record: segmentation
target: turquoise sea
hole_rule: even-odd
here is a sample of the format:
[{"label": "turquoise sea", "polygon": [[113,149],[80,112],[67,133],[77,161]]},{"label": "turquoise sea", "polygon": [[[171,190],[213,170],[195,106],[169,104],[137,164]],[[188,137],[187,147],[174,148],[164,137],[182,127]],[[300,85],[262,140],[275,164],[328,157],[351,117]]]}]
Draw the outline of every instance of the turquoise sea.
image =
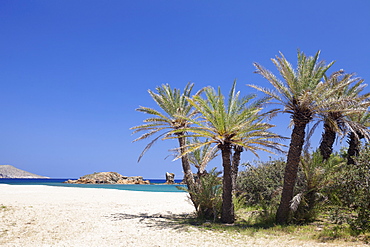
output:
[{"label": "turquoise sea", "polygon": [[[149,179],[152,184],[148,185],[127,185],[105,184],[66,184],[62,182],[69,180],[67,179],[12,179],[2,178],[0,180],[0,184],[21,185],[41,185],[54,186],[69,187],[92,188],[108,189],[125,190],[137,191],[156,192],[185,192],[185,191],[178,189],[177,186],[185,187],[185,185],[168,185],[164,184],[165,180],[157,179]],[[174,181],[176,182],[182,182],[181,181]]]}]

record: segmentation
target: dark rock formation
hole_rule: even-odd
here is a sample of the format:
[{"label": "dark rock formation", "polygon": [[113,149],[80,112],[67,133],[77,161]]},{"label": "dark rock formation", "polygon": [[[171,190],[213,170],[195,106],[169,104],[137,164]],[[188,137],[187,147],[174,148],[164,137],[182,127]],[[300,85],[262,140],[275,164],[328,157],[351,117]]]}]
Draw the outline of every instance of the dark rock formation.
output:
[{"label": "dark rock formation", "polygon": [[150,184],[149,180],[143,180],[143,177],[141,176],[127,177],[115,172],[98,172],[100,173],[95,173],[87,175],[81,177],[77,180],[70,180],[63,182],[65,183],[80,184]]},{"label": "dark rock formation", "polygon": [[174,177],[175,179],[175,174],[173,173],[166,172],[166,180],[165,184],[174,184],[175,182]]},{"label": "dark rock formation", "polygon": [[34,174],[17,168],[11,165],[0,165],[0,178],[49,178],[47,177],[46,177]]}]

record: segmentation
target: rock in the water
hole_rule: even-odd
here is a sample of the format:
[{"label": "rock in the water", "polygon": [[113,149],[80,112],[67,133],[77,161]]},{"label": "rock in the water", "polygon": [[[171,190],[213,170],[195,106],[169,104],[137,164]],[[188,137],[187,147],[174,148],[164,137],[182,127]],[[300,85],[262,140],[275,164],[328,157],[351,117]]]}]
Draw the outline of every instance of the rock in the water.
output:
[{"label": "rock in the water", "polygon": [[127,177],[115,172],[98,172],[100,173],[95,173],[87,175],[81,177],[77,180],[71,180],[65,181],[65,183],[82,184],[150,184],[150,180],[143,180],[143,177],[141,176]]},{"label": "rock in the water", "polygon": [[175,179],[173,178],[175,178],[175,174],[173,173],[166,172],[166,180],[165,184],[173,184],[175,183]]},{"label": "rock in the water", "polygon": [[120,179],[122,180],[118,180],[117,183],[118,184],[150,184],[149,180],[138,180],[124,179]]}]

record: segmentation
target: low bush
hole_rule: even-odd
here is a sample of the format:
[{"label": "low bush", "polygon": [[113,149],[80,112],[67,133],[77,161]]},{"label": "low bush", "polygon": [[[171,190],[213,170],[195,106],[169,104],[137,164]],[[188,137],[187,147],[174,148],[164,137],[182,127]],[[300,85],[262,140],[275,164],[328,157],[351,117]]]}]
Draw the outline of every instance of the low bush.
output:
[{"label": "low bush", "polygon": [[257,162],[253,165],[249,163],[243,164],[246,168],[245,171],[240,172],[238,176],[237,183],[237,188],[236,190],[237,194],[242,194],[245,198],[245,202],[247,206],[259,206],[264,207],[276,205],[279,203],[283,182],[284,172],[285,166],[285,162],[281,160],[272,160],[265,162]]},{"label": "low bush", "polygon": [[197,216],[199,219],[203,219],[216,221],[216,219],[220,217],[222,205],[222,180],[219,176],[222,172],[217,172],[215,168],[204,175],[205,176],[200,177],[195,186],[194,190],[190,190],[189,188],[179,187],[189,193],[191,197],[196,210]]},{"label": "low bush", "polygon": [[325,188],[336,178],[337,173],[346,162],[337,154],[333,154],[325,161],[319,151],[316,151],[312,153],[306,152],[302,155],[299,170],[299,174],[296,188],[296,194],[292,200],[291,205],[291,209],[293,210],[292,219],[293,222],[298,223],[310,222],[316,219],[328,197],[324,192]]},{"label": "low bush", "polygon": [[343,209],[348,212],[346,215],[340,214],[341,218],[340,220],[344,222],[343,217],[351,227],[353,231],[361,233],[370,231],[370,161],[370,147],[367,147],[362,150],[359,157],[355,158],[356,162],[356,165],[345,165],[338,174],[332,185],[327,188],[333,208],[333,212],[337,212],[338,208]]}]

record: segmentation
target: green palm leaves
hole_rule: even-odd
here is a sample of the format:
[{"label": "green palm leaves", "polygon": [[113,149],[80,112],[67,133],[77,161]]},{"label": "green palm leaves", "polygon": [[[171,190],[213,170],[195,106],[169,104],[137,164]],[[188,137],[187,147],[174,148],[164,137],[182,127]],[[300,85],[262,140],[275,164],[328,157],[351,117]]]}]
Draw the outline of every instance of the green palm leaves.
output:
[{"label": "green palm leaves", "polygon": [[[369,105],[369,93],[363,95],[359,95],[367,84],[363,84],[364,79],[357,78],[352,74],[344,74],[342,70],[334,73],[328,78],[325,77],[325,82],[333,88],[337,85],[341,84],[346,85],[342,90],[339,90],[333,94],[331,98],[327,100],[326,104],[318,114],[318,123],[323,122],[324,124],[324,131],[322,135],[322,140],[319,149],[325,161],[330,157],[333,149],[333,145],[337,134],[344,136],[347,132],[362,133],[367,137],[369,136],[367,128],[357,121],[353,121],[353,117],[360,115],[366,112]],[[313,130],[317,125],[315,123]]]},{"label": "green palm leaves", "polygon": [[[293,121],[295,120],[294,116],[307,121],[311,120],[312,116],[319,107],[318,103],[332,94],[333,90],[327,90],[328,87],[321,82],[325,74],[334,62],[325,65],[323,61],[318,61],[320,52],[318,52],[312,57],[307,57],[304,53],[298,52],[298,56],[297,69],[293,69],[293,67],[286,59],[282,53],[280,53],[281,57],[276,56],[276,59],[271,59],[284,81],[279,80],[275,75],[257,63],[253,63],[257,69],[256,73],[261,75],[268,80],[273,87],[273,90],[268,89],[253,85],[248,85],[254,88],[265,93],[278,101],[278,103],[284,106],[284,112],[293,114]],[[340,85],[335,86],[339,89]]]},{"label": "green palm leaves", "polygon": [[[261,75],[268,80],[273,87],[272,90],[253,85],[250,86],[265,93],[277,101],[277,103],[283,106],[282,112],[291,114],[293,129],[291,137],[291,141],[288,153],[282,196],[276,218],[278,223],[287,223],[289,218],[289,204],[292,199],[294,186],[296,179],[298,166],[306,134],[305,129],[308,123],[314,119],[320,119],[324,122],[325,132],[323,135],[322,152],[325,160],[330,156],[335,136],[340,130],[352,132],[354,128],[361,127],[349,119],[349,116],[366,111],[368,106],[368,95],[360,96],[357,94],[363,90],[362,80],[355,78],[351,75],[343,74],[343,71],[337,71],[327,78],[325,74],[333,64],[333,62],[326,65],[323,61],[319,61],[320,50],[313,57],[309,57],[298,51],[297,67],[296,69],[287,61],[283,54],[279,57],[272,60],[284,81],[281,81],[272,73],[257,63],[254,64],[257,69],[257,73]],[[365,128],[359,128],[362,132]]]},{"label": "green palm leaves", "polygon": [[[132,127],[134,131],[133,134],[139,132],[145,131],[145,133],[133,141],[136,141],[146,139],[156,134],[158,134],[144,149],[139,157],[139,161],[146,151],[148,151],[159,138],[166,139],[174,135],[175,135],[179,143],[180,152],[183,153],[186,142],[184,135],[184,129],[190,124],[186,119],[190,119],[193,114],[192,107],[186,99],[191,96],[191,92],[194,85],[189,82],[182,93],[177,89],[173,89],[167,84],[156,88],[157,93],[150,90],[147,90],[153,99],[162,111],[162,112],[146,107],[141,107],[135,110],[152,116],[145,120],[143,125]],[[189,188],[194,188],[194,180],[190,165],[187,156],[185,155],[181,158],[184,175],[184,178]],[[200,90],[197,94],[201,92]]]},{"label": "green palm leaves", "polygon": [[142,157],[152,146],[158,139],[168,137],[172,135],[172,130],[179,130],[187,127],[189,123],[185,119],[192,116],[192,106],[188,103],[187,98],[191,96],[191,92],[194,84],[188,83],[182,94],[179,89],[171,89],[170,85],[166,84],[156,88],[156,93],[150,90],[147,90],[153,99],[162,111],[162,112],[154,109],[142,106],[136,110],[152,116],[144,120],[145,124],[133,127],[130,129],[134,130],[133,134],[140,132],[146,132],[138,138],[134,140],[134,142],[152,137],[153,135],[158,134],[145,148],[139,158],[139,162]]},{"label": "green palm leaves", "polygon": [[297,69],[293,69],[292,65],[289,63],[283,55],[272,60],[278,70],[284,81],[280,81],[277,77],[257,63],[254,64],[258,73],[268,80],[274,89],[272,90],[265,89],[257,86],[249,85],[263,92],[275,99],[285,108],[281,111],[291,114],[293,124],[294,128],[291,137],[291,141],[287,157],[287,161],[284,179],[284,183],[281,201],[278,209],[276,218],[278,223],[287,223],[290,211],[290,202],[293,197],[293,191],[297,175],[298,167],[305,137],[305,129],[307,125],[312,119],[323,107],[323,103],[339,90],[344,88],[347,84],[339,84],[332,87],[322,81],[327,70],[332,66],[333,62],[327,65],[322,61],[318,60],[320,52],[318,52],[312,57],[307,57],[304,53],[298,52]]},{"label": "green palm leaves", "polygon": [[204,137],[208,138],[207,141],[194,143],[189,146],[187,152],[192,152],[202,146],[210,144],[215,144],[219,146],[224,145],[237,145],[242,147],[258,156],[257,150],[261,150],[271,152],[270,149],[280,150],[280,146],[278,142],[273,140],[281,137],[269,131],[269,129],[274,126],[265,121],[266,115],[261,114],[263,104],[267,102],[268,98],[261,99],[250,103],[257,96],[251,95],[240,98],[240,92],[236,92],[236,82],[234,82],[227,101],[219,88],[217,91],[212,88],[205,89],[205,98],[198,95],[188,99],[190,104],[195,108],[198,113],[197,118],[187,120],[193,124],[191,128],[185,129],[189,132],[192,132],[191,136]]},{"label": "green palm leaves", "polygon": [[[216,146],[212,146],[211,143],[210,144],[206,138],[205,142],[209,144],[203,145],[202,148],[199,148],[190,153],[188,153],[188,157],[190,164],[194,165],[198,170],[198,176],[199,178],[204,175],[206,174],[206,167],[210,161],[214,159],[218,154],[218,150]],[[194,138],[188,139],[188,140],[187,144],[190,145],[202,142],[201,138],[195,137]]]},{"label": "green palm leaves", "polygon": [[[207,88],[204,90],[205,98],[198,95],[188,98],[189,103],[193,106],[198,114],[193,118],[186,117],[185,120],[191,123],[190,127],[183,130],[188,133],[187,136],[205,139],[189,144],[181,155],[195,152],[201,148],[211,145],[216,145],[222,154],[223,178],[222,209],[221,220],[226,223],[233,223],[235,219],[234,210],[232,199],[233,180],[232,175],[232,149],[236,147],[250,151],[256,155],[258,150],[261,150],[270,152],[270,149],[280,150],[281,145],[276,141],[282,138],[269,130],[273,125],[266,123],[266,119],[267,113],[263,114],[261,112],[263,104],[267,102],[268,98],[250,102],[255,99],[255,95],[251,95],[244,97],[240,97],[240,92],[236,90],[236,82],[235,80],[230,91],[228,99],[225,99],[220,89]],[[173,132],[181,132],[179,130]]]},{"label": "green palm leaves", "polygon": [[354,123],[355,127],[354,126],[348,135],[348,139],[347,142],[349,145],[347,155],[347,163],[348,165],[352,165],[356,164],[354,157],[358,156],[360,151],[361,141],[362,138],[367,138],[365,139],[370,140],[370,135],[368,129],[370,125],[370,113],[368,111],[353,115],[350,116],[351,123]]},{"label": "green palm leaves", "polygon": [[[221,150],[224,170],[223,179],[223,206],[222,221],[230,223],[234,222],[234,216],[232,200],[232,182],[231,171],[232,149],[238,150],[239,157],[243,149],[249,151],[258,156],[258,150],[270,152],[274,150],[281,151],[281,146],[278,141],[282,138],[270,131],[272,125],[266,122],[266,118],[273,112],[262,113],[263,105],[267,102],[268,98],[256,100],[254,94],[242,98],[237,90],[235,81],[226,100],[220,89],[216,90],[210,87],[202,89],[196,95],[190,96],[193,84],[188,84],[182,93],[176,89],[171,89],[169,85],[164,85],[156,88],[156,93],[149,90],[150,95],[160,108],[161,112],[151,108],[143,107],[137,108],[138,111],[151,115],[148,119],[144,120],[144,125],[133,127],[134,133],[145,131],[136,141],[157,135],[145,148],[139,158],[159,139],[178,139],[179,143],[178,153],[181,158],[186,181],[190,191],[197,192],[189,162],[189,158],[202,173],[210,159],[216,157],[216,149]],[[193,137],[195,141],[189,143],[185,140],[189,137]],[[198,207],[196,200],[193,200],[194,206]],[[204,91],[204,98],[199,94]],[[240,164],[232,164],[236,167]]]},{"label": "green palm leaves", "polygon": [[[324,123],[324,130],[320,149],[324,160],[328,159],[332,151],[332,147],[337,134],[344,135],[349,133],[350,141],[350,147],[355,147],[347,152],[356,155],[360,139],[365,137],[370,140],[370,135],[367,129],[369,116],[368,111],[370,93],[360,95],[364,87],[363,80],[351,74],[345,74],[342,70],[332,73],[328,78],[326,74],[334,62],[328,63],[319,60],[320,50],[313,56],[307,56],[298,50],[296,67],[289,63],[282,53],[271,60],[278,70],[280,79],[271,72],[255,62],[256,73],[260,74],[271,84],[272,88],[265,88],[254,85],[250,86],[266,94],[266,98],[256,99],[255,95],[241,96],[240,92],[236,90],[236,81],[232,85],[228,98],[223,95],[220,88],[216,89],[209,87],[203,89],[191,96],[193,84],[188,83],[182,93],[166,84],[156,88],[156,92],[149,90],[149,93],[160,109],[156,110],[148,107],[141,107],[136,110],[151,116],[141,125],[133,127],[134,133],[145,132],[136,141],[154,137],[144,149],[139,158],[159,139],[177,139],[179,143],[178,154],[177,158],[181,158],[186,181],[190,191],[197,192],[193,175],[190,168],[189,159],[198,169],[200,174],[204,172],[206,164],[216,156],[216,150],[221,151],[223,169],[222,222],[234,223],[234,216],[232,200],[232,182],[235,181],[241,153],[246,150],[258,156],[259,151],[281,151],[282,145],[278,142],[283,138],[270,130],[273,126],[267,120],[278,111],[290,114],[292,119],[291,124],[293,128],[288,152],[281,200],[276,217],[278,223],[288,223],[292,198],[303,147],[306,137],[306,128],[312,120],[316,120],[315,127],[320,123]],[[265,112],[264,105],[271,100],[279,105],[281,109]]]}]

